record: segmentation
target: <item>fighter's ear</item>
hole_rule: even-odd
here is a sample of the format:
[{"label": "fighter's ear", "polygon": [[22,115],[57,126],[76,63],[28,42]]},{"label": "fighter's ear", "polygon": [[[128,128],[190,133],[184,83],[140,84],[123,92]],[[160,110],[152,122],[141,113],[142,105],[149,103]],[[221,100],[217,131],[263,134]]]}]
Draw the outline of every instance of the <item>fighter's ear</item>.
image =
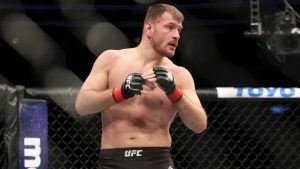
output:
[{"label": "fighter's ear", "polygon": [[144,25],[144,31],[145,33],[148,37],[152,35],[153,29],[153,24],[149,22],[145,22]]}]

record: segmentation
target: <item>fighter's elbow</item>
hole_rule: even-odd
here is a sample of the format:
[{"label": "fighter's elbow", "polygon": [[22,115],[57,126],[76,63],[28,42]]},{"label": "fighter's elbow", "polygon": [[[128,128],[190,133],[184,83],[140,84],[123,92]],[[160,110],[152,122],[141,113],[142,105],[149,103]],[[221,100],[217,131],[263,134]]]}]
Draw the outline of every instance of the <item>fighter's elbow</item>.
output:
[{"label": "fighter's elbow", "polygon": [[197,134],[199,134],[203,132],[207,129],[207,117],[206,117],[203,119],[198,123],[196,123],[198,124],[194,126],[192,130]]},{"label": "fighter's elbow", "polygon": [[203,132],[207,129],[207,122],[205,122],[207,121],[203,122],[195,127],[194,129],[193,127],[193,131],[197,134],[199,134]]},{"label": "fighter's elbow", "polygon": [[75,109],[78,115],[82,116],[86,114],[85,113],[84,110],[83,110],[81,105],[80,105],[78,101],[76,101],[75,104]]}]

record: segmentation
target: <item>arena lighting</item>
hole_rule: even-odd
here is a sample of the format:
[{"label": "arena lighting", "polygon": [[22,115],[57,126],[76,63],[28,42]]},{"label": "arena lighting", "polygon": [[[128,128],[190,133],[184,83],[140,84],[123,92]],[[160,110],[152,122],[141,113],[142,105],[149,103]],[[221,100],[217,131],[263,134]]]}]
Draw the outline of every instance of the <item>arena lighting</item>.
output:
[{"label": "arena lighting", "polygon": [[267,44],[269,48],[274,54],[279,55],[291,55],[300,54],[300,34],[284,33],[275,33],[268,39]]},{"label": "arena lighting", "polygon": [[101,13],[97,12],[93,6],[94,0],[81,0],[74,2],[71,0],[58,0],[59,4],[63,14],[66,19],[73,23],[81,23],[76,27],[69,28],[70,30],[78,40],[92,52],[96,57],[105,50],[110,49],[117,49],[126,48],[130,46],[129,41],[127,37],[119,28],[108,21]]},{"label": "arena lighting", "polygon": [[[0,29],[1,33],[3,39],[23,57],[30,63],[34,70],[33,74],[31,75],[35,77],[37,83],[47,87],[51,87],[56,86],[56,87],[73,86],[81,86],[82,81],[71,71],[64,66],[65,58],[65,54],[62,48],[45,32],[40,28],[38,24],[33,21],[30,17],[23,13],[16,12],[5,16],[2,23],[0,23]],[[0,82],[7,82],[0,74]]]},{"label": "arena lighting", "polygon": [[273,26],[268,25],[267,21],[263,22],[260,17],[260,0],[250,0],[250,32],[245,32],[245,36],[256,39],[259,43],[259,46],[266,49],[272,53],[278,60],[282,62],[285,60],[285,56],[296,55],[300,55],[300,30],[297,26],[297,21],[300,21],[300,16],[286,0],[284,0],[285,5],[283,10],[276,13],[272,16],[266,18],[275,18]]},{"label": "arena lighting", "polygon": [[287,55],[300,54],[300,32],[298,27],[297,29],[296,19],[295,15],[292,10],[288,7],[286,6],[284,10],[279,12],[275,14],[275,29],[274,33],[270,36],[267,42],[269,44],[267,44],[269,48],[274,54],[279,55]]}]

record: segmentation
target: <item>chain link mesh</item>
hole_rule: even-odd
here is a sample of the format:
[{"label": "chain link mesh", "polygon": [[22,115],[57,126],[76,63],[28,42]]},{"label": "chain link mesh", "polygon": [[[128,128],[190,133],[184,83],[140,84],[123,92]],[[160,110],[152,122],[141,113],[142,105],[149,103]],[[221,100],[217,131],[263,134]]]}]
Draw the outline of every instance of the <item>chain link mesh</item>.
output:
[{"label": "chain link mesh", "polygon": [[[248,169],[300,169],[300,135],[299,131],[300,123],[300,105],[299,101],[272,101],[268,100],[262,101],[242,101],[236,100],[232,101],[228,101],[207,102],[203,103],[208,115],[208,128],[203,134],[195,134],[184,126],[179,118],[176,118],[171,127],[171,132],[173,140],[171,151],[176,169],[235,169],[239,168]],[[70,114],[66,112],[51,101],[48,101],[49,113],[49,138],[48,163],[49,169],[91,169],[96,168],[98,160],[99,144],[101,128],[100,114],[79,117],[78,115]],[[0,155],[0,165],[3,164],[3,152]],[[4,128],[0,127],[0,134],[2,138]],[[3,146],[3,138],[0,142],[1,149]]]},{"label": "chain link mesh", "polygon": [[3,120],[3,116],[1,111],[0,114],[0,167],[1,169],[3,165],[4,167],[4,133]]},{"label": "chain link mesh", "polygon": [[48,154],[48,163],[49,169],[59,169],[63,168],[68,169],[89,169],[96,168],[97,164],[99,149],[101,123],[99,114],[95,115],[80,116],[76,115],[71,115],[67,113],[60,108],[52,102],[49,102],[48,106],[49,112],[49,126],[48,133],[49,137]]},{"label": "chain link mesh", "polygon": [[207,112],[209,125],[205,133],[197,135],[185,130],[178,118],[172,127],[174,140],[173,151],[176,165],[183,169],[199,169],[204,168],[217,169],[230,169],[234,168],[253,169],[300,169],[300,136],[299,129],[300,125],[299,112],[299,102],[271,102],[267,101],[259,102],[242,102],[233,101],[229,102],[222,102],[206,103],[205,108]]},{"label": "chain link mesh", "polygon": [[[203,134],[195,134],[184,126],[179,118],[176,118],[171,127],[171,131],[173,139],[173,144],[171,151],[177,169],[199,169],[203,168],[210,169],[230,169],[234,168],[255,169],[300,169],[300,136],[299,129],[300,125],[299,112],[299,102],[283,102],[261,101],[257,102],[233,101],[223,101],[221,102],[211,102],[203,103],[208,115],[208,128]],[[49,114],[49,134],[50,140],[49,151],[49,168],[80,168],[82,169],[95,168],[98,158],[99,145],[101,124],[99,115],[93,115],[85,117],[72,117],[53,104],[51,104]]]}]

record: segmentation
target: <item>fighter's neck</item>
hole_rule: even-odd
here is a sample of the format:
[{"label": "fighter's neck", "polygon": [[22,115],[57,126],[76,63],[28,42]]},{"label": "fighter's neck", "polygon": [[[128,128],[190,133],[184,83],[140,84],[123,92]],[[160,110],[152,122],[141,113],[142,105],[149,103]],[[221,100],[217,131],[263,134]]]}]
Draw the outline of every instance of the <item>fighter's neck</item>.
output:
[{"label": "fighter's neck", "polygon": [[158,53],[153,48],[149,43],[145,43],[141,42],[136,48],[137,52],[142,57],[147,60],[151,61],[152,60],[161,60],[165,57],[163,56]]}]

